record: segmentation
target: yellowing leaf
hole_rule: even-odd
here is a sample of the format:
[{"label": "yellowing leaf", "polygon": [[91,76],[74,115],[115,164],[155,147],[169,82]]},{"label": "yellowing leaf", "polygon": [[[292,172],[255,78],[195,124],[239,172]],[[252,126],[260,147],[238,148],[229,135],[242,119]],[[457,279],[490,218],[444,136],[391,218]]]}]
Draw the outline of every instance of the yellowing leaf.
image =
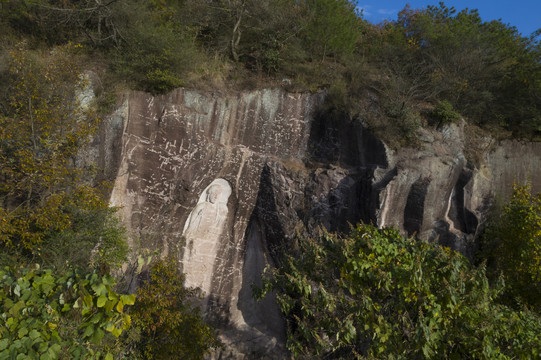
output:
[{"label": "yellowing leaf", "polygon": [[97,300],[97,307],[99,308],[103,307],[106,303],[107,301],[107,297],[103,295],[100,295],[98,299]]}]

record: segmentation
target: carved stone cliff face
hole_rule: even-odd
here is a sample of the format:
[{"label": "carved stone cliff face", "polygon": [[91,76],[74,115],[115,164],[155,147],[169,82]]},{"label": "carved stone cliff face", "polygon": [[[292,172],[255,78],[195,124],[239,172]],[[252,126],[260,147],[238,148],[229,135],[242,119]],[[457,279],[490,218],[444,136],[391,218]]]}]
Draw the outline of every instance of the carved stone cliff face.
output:
[{"label": "carved stone cliff face", "polygon": [[477,167],[469,163],[464,154],[465,139],[463,125],[451,125],[439,130],[422,130],[422,148],[392,151],[355,121],[344,117],[321,114],[318,110],[324,99],[324,94],[291,94],[278,89],[223,95],[178,89],[169,94],[156,97],[142,93],[132,93],[107,123],[99,142],[99,163],[105,170],[104,176],[115,180],[110,203],[121,208],[121,214],[129,230],[132,248],[159,249],[164,255],[172,253],[180,259],[179,267],[185,271],[187,285],[200,287],[205,296],[203,305],[209,319],[219,325],[226,348],[221,355],[225,358],[284,358],[284,323],[272,298],[257,304],[251,297],[251,283],[257,283],[264,266],[279,266],[279,251],[292,248],[296,234],[314,234],[321,225],[332,231],[348,231],[350,223],[372,222],[382,226],[396,226],[406,234],[415,234],[422,239],[439,241],[471,256],[475,246],[474,242],[494,196],[508,194],[513,181],[531,180],[535,190],[541,190],[541,179],[537,173],[541,163],[541,143],[506,142],[491,147],[488,139],[483,163]]}]

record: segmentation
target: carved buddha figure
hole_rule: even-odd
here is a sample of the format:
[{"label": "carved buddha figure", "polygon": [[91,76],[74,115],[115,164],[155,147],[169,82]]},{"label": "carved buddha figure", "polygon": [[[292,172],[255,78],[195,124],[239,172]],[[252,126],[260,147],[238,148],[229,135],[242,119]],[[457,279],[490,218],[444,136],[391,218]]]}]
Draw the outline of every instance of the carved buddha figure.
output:
[{"label": "carved buddha figure", "polygon": [[227,181],[223,179],[216,179],[205,189],[201,195],[197,204],[192,211],[189,216],[184,227],[183,235],[186,240],[186,246],[183,259],[184,271],[186,274],[186,286],[199,286],[205,293],[209,294],[214,264],[228,211],[227,204],[231,191],[231,187]]}]

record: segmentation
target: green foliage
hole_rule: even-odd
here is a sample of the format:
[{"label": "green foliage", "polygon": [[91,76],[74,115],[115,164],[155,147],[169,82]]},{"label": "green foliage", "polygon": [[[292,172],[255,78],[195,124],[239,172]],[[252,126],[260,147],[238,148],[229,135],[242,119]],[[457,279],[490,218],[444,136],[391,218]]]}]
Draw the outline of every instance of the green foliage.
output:
[{"label": "green foliage", "polygon": [[438,102],[432,113],[432,115],[438,124],[444,124],[455,123],[460,119],[460,115],[454,110],[452,105],[448,100],[443,100]]},{"label": "green foliage", "polygon": [[99,266],[104,266],[111,269],[118,269],[127,260],[128,247],[125,241],[126,231],[116,215],[116,209],[106,207],[107,203],[96,207],[91,208],[85,207],[82,201],[77,204],[65,204],[64,211],[69,217],[71,222],[71,226],[63,231],[50,233],[46,241],[41,247],[39,253],[44,262],[57,269],[61,269],[66,266],[88,266],[92,268]]},{"label": "green foliage", "polygon": [[[392,97],[399,93],[406,103],[448,101],[462,114],[481,124],[507,127],[519,135],[536,131],[540,102],[534,99],[539,92],[538,81],[541,75],[538,49],[539,45],[534,39],[522,37],[515,28],[504,24],[499,21],[483,22],[477,11],[465,9],[459,12],[440,3],[439,6],[429,6],[425,9],[415,10],[408,7],[401,11],[396,22],[387,24],[376,38],[380,42],[372,59],[380,63],[379,67],[391,80],[379,81],[376,85],[384,97]],[[529,72],[526,78],[523,71]]]},{"label": "green foliage", "polygon": [[195,290],[184,288],[184,276],[178,269],[178,263],[172,258],[155,261],[149,269],[150,279],[137,291],[137,301],[131,312],[133,322],[140,332],[140,338],[136,346],[140,356],[145,359],[169,359],[173,358],[192,359],[202,359],[210,350],[219,346],[219,342],[212,328],[204,322],[197,307],[192,304],[196,296]]},{"label": "green foliage", "polygon": [[[0,273],[0,359],[111,359],[131,353],[132,338],[119,338],[122,333],[130,328],[131,318],[123,307],[135,304],[135,295],[118,294],[113,289],[115,283],[111,276],[103,274],[125,262],[127,250],[124,230],[97,186],[91,186],[93,170],[78,166],[80,153],[95,134],[99,120],[93,112],[93,104],[81,106],[78,95],[87,85],[80,69],[79,56],[83,46],[68,44],[43,52],[21,45],[10,52],[8,70],[1,73],[6,96],[0,99],[0,263],[29,262],[37,261],[55,270],[42,270],[28,267],[21,270],[6,269]],[[117,56],[117,65],[124,64],[125,75],[142,74],[135,82],[149,91],[162,92],[180,85],[179,75],[194,68],[192,55],[195,48],[190,32],[174,18],[179,4],[164,2],[139,2],[131,11],[115,1],[98,7],[101,12],[95,13],[89,1],[63,2],[43,1],[29,2],[26,10],[17,7],[20,1],[12,1],[0,10],[18,9],[29,33],[40,32],[39,27],[48,22],[62,27],[57,39],[51,31],[51,42],[62,41],[63,36],[70,37],[82,30],[79,16],[89,16],[86,21],[89,39],[95,48]],[[183,276],[171,262],[158,262],[151,270],[151,281],[140,289],[141,299],[132,312],[137,326],[128,335],[141,334],[137,348],[143,358],[200,358],[218,344],[215,334],[203,320],[191,302],[196,290],[183,289]],[[155,16],[149,26],[139,22],[130,25],[119,23],[119,15],[137,11]],[[59,18],[57,24],[53,15],[61,10],[75,17]],[[43,14],[35,18],[36,7],[43,8]],[[114,99],[104,98],[103,108]],[[101,34],[100,25],[115,26],[103,28]],[[71,270],[76,266],[84,270]],[[0,27],[6,25],[3,18]]]},{"label": "green foliage", "polygon": [[161,10],[156,10],[151,3],[138,1],[122,9],[124,15],[133,19],[140,19],[125,26],[123,37],[125,41],[118,47],[112,50],[112,54],[115,58],[113,68],[116,73],[129,81],[137,87],[153,93],[163,93],[183,84],[181,77],[194,68],[199,59],[195,58],[197,51],[191,38],[180,29],[174,19],[164,13],[174,12],[175,8],[166,4]]},{"label": "green foliage", "polygon": [[541,340],[541,319],[528,312],[517,312],[492,302],[502,288],[490,288],[483,268],[472,268],[465,258],[449,249],[402,237],[394,229],[380,229],[367,225],[359,225],[344,237],[325,233],[316,239],[299,239],[300,251],[296,254],[286,255],[282,267],[264,275],[264,286],[256,292],[259,297],[275,290],[278,303],[286,316],[288,325],[287,347],[298,358],[435,359],[488,359],[535,358],[540,356],[538,345]]},{"label": "green foliage", "polygon": [[483,248],[481,254],[489,259],[489,267],[490,273],[494,278],[503,274],[505,281],[505,291],[501,299],[506,303],[516,306],[517,302],[531,307],[536,311],[541,312],[541,195],[532,195],[530,187],[514,185],[512,198],[490,222],[483,236]]},{"label": "green foliage", "polygon": [[323,61],[327,55],[341,56],[352,53],[361,35],[362,23],[357,13],[356,6],[356,2],[347,0],[306,0],[302,2],[307,7],[309,20],[304,31],[309,48],[313,50],[313,55],[320,55]]},{"label": "green foliage", "polygon": [[81,86],[75,64],[64,54],[44,68],[30,58],[28,52],[21,50],[12,52],[12,90],[8,105],[8,112],[1,119],[0,173],[3,180],[0,189],[0,194],[2,201],[2,242],[8,245],[33,248],[42,241],[43,234],[47,231],[62,230],[67,227],[69,221],[61,211],[59,205],[67,195],[57,190],[66,189],[78,174],[69,161],[77,152],[81,139],[88,138],[94,126],[92,119],[85,121],[79,121],[82,115],[73,102],[73,83]]},{"label": "green foliage", "polygon": [[[388,103],[385,107],[385,114],[388,119],[392,120],[392,125],[388,124],[387,130],[390,131],[394,130],[398,133],[397,137],[404,143],[412,144],[415,140],[415,132],[423,123],[421,116],[417,110],[413,107],[405,106],[405,103],[400,104],[392,103]],[[395,129],[390,128],[391,126]]]},{"label": "green foliage", "polygon": [[[22,49],[12,51],[10,71],[10,96],[4,104],[6,109],[0,116],[0,221],[0,246],[11,248],[29,256],[34,256],[48,264],[55,262],[75,263],[79,266],[89,266],[91,261],[119,265],[126,253],[122,228],[100,192],[86,183],[91,176],[88,172],[74,165],[79,152],[88,142],[97,129],[98,119],[90,112],[81,107],[76,96],[76,91],[82,91],[86,83],[79,70],[76,53],[79,46],[69,45],[58,48],[48,57],[37,60],[32,52]],[[92,250],[95,256],[91,260]]]},{"label": "green foliage", "polygon": [[107,275],[102,276],[95,272],[85,273],[70,271],[60,274],[54,273],[50,270],[43,270],[36,266],[24,268],[19,270],[7,269],[0,271],[0,316],[1,320],[0,333],[0,359],[101,359],[111,360],[118,351],[118,337],[130,327],[130,317],[125,311],[125,305],[134,305],[135,295],[118,295],[113,289],[115,282],[111,276]]},{"label": "green foliage", "polygon": [[[62,44],[70,41],[85,44],[87,51],[108,64],[115,83],[126,81],[133,87],[154,93],[164,93],[178,86],[219,87],[241,86],[249,83],[273,85],[284,76],[291,82],[290,90],[308,90],[324,86],[328,88],[345,85],[346,91],[341,98],[330,99],[332,105],[362,118],[375,131],[384,127],[397,128],[378,132],[391,144],[415,141],[416,114],[428,103],[448,102],[469,121],[494,130],[504,130],[520,137],[537,137],[541,132],[541,46],[537,35],[523,36],[513,27],[498,21],[483,22],[477,10],[458,10],[442,3],[421,9],[403,8],[396,21],[373,25],[363,20],[357,9],[357,2],[346,0],[260,0],[112,1],[95,7],[93,0],[38,0],[34,1],[8,0],[2,3],[0,29],[6,34],[5,41],[9,45],[18,36],[32,39],[32,44]],[[409,110],[397,125],[393,118],[384,119],[388,105]],[[367,100],[375,96],[379,109],[366,111]]]},{"label": "green foliage", "polygon": [[0,9],[0,14],[5,15],[7,21],[13,29],[27,37],[31,37],[45,42],[49,45],[59,45],[71,41],[86,41],[93,46],[114,46],[119,44],[122,35],[120,34],[122,22],[127,20],[119,16],[117,1],[97,4],[92,0],[5,0]]},{"label": "green foliage", "polygon": [[307,58],[307,53],[300,43],[299,35],[305,23],[306,15],[306,9],[292,6],[291,0],[253,1],[249,3],[250,7],[247,10],[247,16],[242,24],[242,38],[238,46],[239,58],[249,69],[270,74],[280,73],[291,63]]}]

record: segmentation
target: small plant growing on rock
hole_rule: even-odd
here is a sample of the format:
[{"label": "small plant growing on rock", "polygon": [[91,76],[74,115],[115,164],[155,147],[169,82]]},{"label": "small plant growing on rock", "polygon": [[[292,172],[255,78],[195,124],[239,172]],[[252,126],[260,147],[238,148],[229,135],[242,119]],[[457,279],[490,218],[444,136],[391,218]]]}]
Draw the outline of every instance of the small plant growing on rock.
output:
[{"label": "small plant growing on rock", "polygon": [[438,102],[432,113],[433,118],[437,121],[438,125],[443,125],[457,122],[460,118],[460,115],[454,110],[453,106],[448,100],[443,100]]}]

